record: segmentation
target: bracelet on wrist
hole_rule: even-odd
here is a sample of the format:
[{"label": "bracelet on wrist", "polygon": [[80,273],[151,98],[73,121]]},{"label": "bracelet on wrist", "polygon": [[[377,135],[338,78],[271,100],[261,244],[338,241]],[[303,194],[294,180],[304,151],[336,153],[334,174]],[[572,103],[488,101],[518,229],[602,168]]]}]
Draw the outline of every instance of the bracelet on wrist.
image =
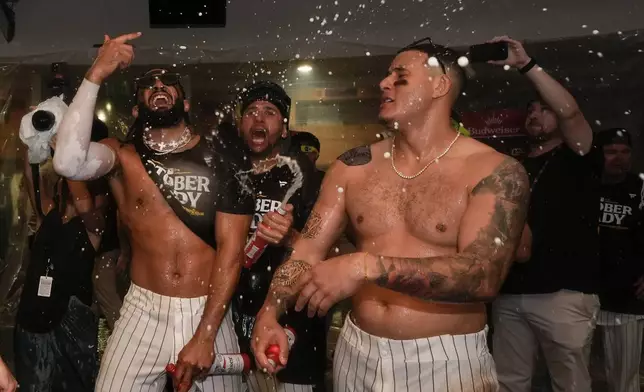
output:
[{"label": "bracelet on wrist", "polygon": [[524,66],[518,69],[519,73],[524,74],[525,74],[528,72],[537,65],[537,61],[533,58],[531,58],[531,60]]}]

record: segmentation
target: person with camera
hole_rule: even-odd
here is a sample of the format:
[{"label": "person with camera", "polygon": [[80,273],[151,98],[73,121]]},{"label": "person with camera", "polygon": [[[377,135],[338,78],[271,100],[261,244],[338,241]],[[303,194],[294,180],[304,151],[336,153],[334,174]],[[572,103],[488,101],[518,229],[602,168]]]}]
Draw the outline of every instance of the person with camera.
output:
[{"label": "person with camera", "polygon": [[232,322],[229,304],[238,280],[247,236],[254,211],[252,191],[246,185],[243,173],[251,168],[234,142],[217,133],[198,133],[190,123],[188,102],[178,74],[162,69],[152,69],[135,80],[135,105],[132,111],[135,120],[124,143],[114,139],[106,139],[98,143],[90,142],[90,125],[100,84],[115,71],[130,66],[135,51],[129,42],[139,37],[140,32],[112,38],[107,36],[61,124],[54,161],[55,170],[69,179],[84,180],[108,175],[109,183],[117,203],[119,217],[128,232],[132,255],[130,271],[132,282],[104,354],[96,386],[96,391],[164,390],[167,364],[177,363],[172,382],[179,392],[185,392],[195,386],[202,391],[226,390],[238,392],[241,388],[241,375],[224,375],[205,377],[213,363],[215,353],[236,353],[239,347]]},{"label": "person with camera", "polygon": [[492,42],[505,42],[509,48],[507,59],[492,62],[513,67],[530,81],[537,91],[539,98],[529,103],[525,125],[525,130],[531,141],[529,152],[522,162],[530,178],[531,197],[524,242],[519,250],[530,249],[511,268],[500,295],[493,305],[493,350],[501,391],[526,392],[531,390],[532,377],[539,348],[543,351],[554,391],[591,391],[591,380],[588,367],[591,341],[599,308],[599,300],[597,294],[600,262],[599,253],[598,220],[599,184],[596,161],[590,153],[593,140],[592,130],[572,95],[529,56],[520,42],[501,36]]},{"label": "person with camera", "polygon": [[[64,179],[54,172],[49,150],[55,147],[55,131],[67,106],[56,96],[40,105],[38,109],[23,117],[20,134],[28,149],[25,159],[25,176],[31,199],[40,222],[30,248],[30,256],[17,314],[14,340],[16,377],[22,390],[45,391],[54,389],[89,390],[93,388],[97,372],[97,343],[98,321],[92,309],[92,272],[96,251],[100,245],[104,221],[102,197],[106,189],[103,181],[86,182]],[[92,123],[90,139],[99,140],[107,136],[107,127],[101,121]],[[52,111],[46,110],[53,103]]]}]

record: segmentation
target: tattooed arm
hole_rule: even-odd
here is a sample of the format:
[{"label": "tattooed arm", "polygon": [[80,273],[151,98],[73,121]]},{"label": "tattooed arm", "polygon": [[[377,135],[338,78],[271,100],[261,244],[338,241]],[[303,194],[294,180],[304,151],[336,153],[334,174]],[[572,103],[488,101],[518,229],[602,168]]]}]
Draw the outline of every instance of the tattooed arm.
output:
[{"label": "tattooed arm", "polygon": [[522,234],[529,200],[529,185],[527,176],[523,168],[517,161],[509,157],[495,167],[493,172],[484,178],[472,189],[468,206],[461,220],[458,238],[458,253],[449,255],[423,258],[409,258],[378,256],[369,256],[366,261],[368,269],[368,279],[382,287],[426,300],[448,302],[487,302],[495,297],[509,269]]},{"label": "tattooed arm", "polygon": [[[313,265],[324,259],[329,249],[335,241],[342,233],[347,222],[345,207],[345,199],[347,180],[350,171],[349,164],[341,160],[332,165],[323,181],[318,199],[301,234],[295,241],[286,260],[275,272],[268,295],[261,309],[257,315],[251,340],[251,347],[259,369],[265,369],[270,373],[275,373],[285,366],[289,351],[286,335],[282,327],[278,322],[279,316],[294,304],[299,291],[308,281],[309,272]],[[272,344],[278,344],[280,348],[280,359],[277,366],[269,361],[265,354],[267,347]],[[338,191],[339,187],[344,190]]]},{"label": "tattooed arm", "polygon": [[310,270],[312,266],[320,261],[324,260],[330,248],[343,232],[347,222],[345,207],[345,192],[338,192],[339,188],[346,189],[347,175],[349,168],[344,162],[337,161],[330,168],[323,181],[318,199],[314,206],[302,232],[296,239],[285,262],[275,272],[264,308],[275,309],[277,316],[294,304],[299,287],[297,284],[303,274]]}]

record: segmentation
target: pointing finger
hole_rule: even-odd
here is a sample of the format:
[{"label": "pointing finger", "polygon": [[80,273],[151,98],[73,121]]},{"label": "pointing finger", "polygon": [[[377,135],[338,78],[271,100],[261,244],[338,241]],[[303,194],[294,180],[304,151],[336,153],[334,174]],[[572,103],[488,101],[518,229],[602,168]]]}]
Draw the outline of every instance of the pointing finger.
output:
[{"label": "pointing finger", "polygon": [[113,41],[120,43],[124,43],[128,41],[133,40],[140,37],[143,34],[140,32],[135,32],[137,33],[133,33],[125,34],[113,39]]},{"label": "pointing finger", "polygon": [[110,39],[108,35],[106,33],[104,36],[104,43],[108,42]]}]

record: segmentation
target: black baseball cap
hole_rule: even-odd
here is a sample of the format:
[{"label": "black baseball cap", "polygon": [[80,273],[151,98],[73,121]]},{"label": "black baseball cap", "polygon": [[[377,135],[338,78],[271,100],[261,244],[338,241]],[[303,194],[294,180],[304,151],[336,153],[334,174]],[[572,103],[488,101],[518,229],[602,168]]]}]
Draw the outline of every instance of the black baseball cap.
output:
[{"label": "black baseball cap", "polygon": [[271,103],[276,106],[284,118],[288,120],[290,115],[291,99],[283,88],[278,84],[268,81],[260,81],[247,86],[239,96],[239,100],[241,104],[241,110],[242,114],[252,103],[259,101],[266,101]]},{"label": "black baseball cap", "polygon": [[303,132],[292,133],[292,145],[296,148],[300,150],[305,147],[313,147],[319,154],[320,150],[320,142],[318,138],[310,132],[306,132],[302,131]]},{"label": "black baseball cap", "polygon": [[609,128],[611,129],[606,129],[599,132],[595,135],[595,141],[598,146],[601,147],[612,144],[622,144],[631,147],[632,143],[631,136],[626,129],[622,128]]}]

